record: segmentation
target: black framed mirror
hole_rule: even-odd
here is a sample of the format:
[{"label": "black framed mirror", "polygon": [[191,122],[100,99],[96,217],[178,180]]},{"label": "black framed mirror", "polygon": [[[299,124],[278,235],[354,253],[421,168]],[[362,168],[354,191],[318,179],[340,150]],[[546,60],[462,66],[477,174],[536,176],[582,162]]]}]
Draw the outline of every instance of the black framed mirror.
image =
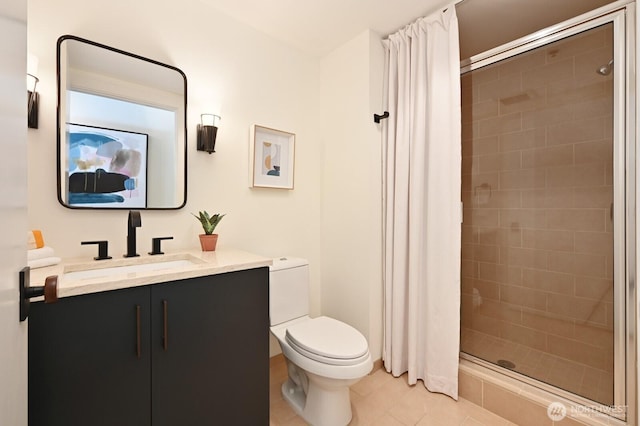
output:
[{"label": "black framed mirror", "polygon": [[57,41],[57,65],[58,91],[57,122],[58,200],[64,207],[87,209],[179,209],[185,205],[187,193],[186,162],[187,136],[186,125],[187,103],[187,82],[185,74],[178,68],[128,52],[71,35],[63,35]]}]

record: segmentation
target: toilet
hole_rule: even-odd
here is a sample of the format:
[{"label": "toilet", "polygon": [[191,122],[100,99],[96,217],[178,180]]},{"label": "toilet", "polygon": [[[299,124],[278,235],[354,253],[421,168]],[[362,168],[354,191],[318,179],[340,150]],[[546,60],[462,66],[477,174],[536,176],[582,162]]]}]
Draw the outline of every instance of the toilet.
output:
[{"label": "toilet", "polygon": [[281,388],[283,396],[298,415],[313,426],[334,426],[347,425],[352,417],[349,388],[372,370],[373,364],[366,339],[360,332],[351,326],[335,319],[324,316],[313,318],[308,316],[309,286],[309,264],[305,259],[293,258],[274,259],[270,271],[270,330],[279,343],[287,364],[288,378]]}]

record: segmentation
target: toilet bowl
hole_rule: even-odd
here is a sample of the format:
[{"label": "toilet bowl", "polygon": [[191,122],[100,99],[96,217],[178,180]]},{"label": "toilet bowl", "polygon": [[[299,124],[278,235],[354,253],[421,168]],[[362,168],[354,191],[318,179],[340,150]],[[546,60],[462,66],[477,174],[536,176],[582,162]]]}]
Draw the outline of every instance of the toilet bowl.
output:
[{"label": "toilet bowl", "polygon": [[[373,364],[366,339],[359,331],[349,325],[335,319],[324,316],[314,318],[308,317],[308,263],[302,259],[275,259],[270,274],[270,300],[271,332],[278,341],[286,361],[288,372],[288,379],[281,387],[284,398],[298,415],[313,426],[332,426],[347,425],[352,417],[349,388],[372,370]],[[301,291],[303,285],[307,290]]]}]

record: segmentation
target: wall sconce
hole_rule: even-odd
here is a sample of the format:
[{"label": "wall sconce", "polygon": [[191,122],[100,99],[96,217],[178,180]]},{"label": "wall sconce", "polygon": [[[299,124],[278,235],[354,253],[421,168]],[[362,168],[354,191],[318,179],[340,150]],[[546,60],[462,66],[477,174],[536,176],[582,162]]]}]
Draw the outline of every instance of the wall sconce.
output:
[{"label": "wall sconce", "polygon": [[28,101],[28,128],[38,129],[38,115],[39,95],[36,90],[36,87],[39,80],[36,76],[38,65],[38,58],[31,54],[28,54],[27,63],[27,73],[26,77]]},{"label": "wall sconce", "polygon": [[201,114],[201,124],[198,124],[197,129],[197,150],[201,151],[205,151],[210,154],[215,152],[215,145],[218,127],[217,126],[218,121],[222,119],[220,116],[213,114]]}]

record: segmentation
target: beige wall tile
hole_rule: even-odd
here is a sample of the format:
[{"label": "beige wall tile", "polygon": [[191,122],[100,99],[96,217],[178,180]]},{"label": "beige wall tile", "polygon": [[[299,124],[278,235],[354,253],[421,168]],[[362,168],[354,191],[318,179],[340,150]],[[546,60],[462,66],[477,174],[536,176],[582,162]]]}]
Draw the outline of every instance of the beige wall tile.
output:
[{"label": "beige wall tile", "polygon": [[463,224],[462,229],[461,236],[461,240],[463,244],[477,244],[479,241],[479,237],[478,232],[476,228],[468,225]]},{"label": "beige wall tile", "polygon": [[547,333],[536,330],[511,323],[502,322],[501,337],[509,341],[518,343],[525,346],[542,351],[548,351],[547,342]]},{"label": "beige wall tile", "polygon": [[543,87],[536,89],[530,89],[508,97],[502,97],[499,102],[499,110],[500,114],[508,114],[516,112],[521,112],[534,110],[538,110],[546,105],[546,91]]},{"label": "beige wall tile", "polygon": [[483,155],[495,153],[500,152],[500,142],[499,137],[496,135],[483,138],[476,138],[472,140],[464,142],[462,146],[463,148],[463,156],[468,155]]},{"label": "beige wall tile", "polygon": [[528,248],[545,250],[566,251],[573,251],[574,247],[574,233],[569,231],[553,230],[555,231],[541,230],[531,230],[525,229],[523,232],[523,247]]},{"label": "beige wall tile", "polygon": [[575,334],[574,339],[583,343],[595,346],[610,352],[612,355],[614,342],[613,331],[613,327],[598,327],[594,325],[584,324],[575,324]]},{"label": "beige wall tile", "polygon": [[573,105],[573,113],[575,118],[590,118],[604,116],[612,116],[613,112],[613,97],[598,97],[600,98],[589,99]]},{"label": "beige wall tile", "polygon": [[487,228],[497,228],[499,225],[499,209],[481,208],[477,208],[475,209],[465,209],[464,214],[464,224],[468,226],[480,227]]},{"label": "beige wall tile", "polygon": [[496,282],[480,280],[474,279],[476,280],[468,280],[471,284],[471,289],[470,293],[472,293],[474,287],[476,288],[483,299],[490,299],[498,301],[500,297],[499,292],[500,287],[498,283]]},{"label": "beige wall tile", "polygon": [[500,189],[504,190],[515,189],[524,189],[543,188],[545,185],[545,170],[533,169],[523,169],[525,170],[507,171],[500,172],[499,177]]},{"label": "beige wall tile", "polygon": [[573,77],[573,59],[560,60],[541,66],[527,70],[522,73],[522,88],[525,90],[534,89],[542,86],[546,86],[549,82],[568,79]]},{"label": "beige wall tile", "polygon": [[605,138],[604,127],[604,120],[601,118],[590,118],[565,122],[548,126],[547,143],[551,145],[569,144],[597,140],[601,140]]},{"label": "beige wall tile", "polygon": [[461,276],[464,278],[476,278],[478,275],[478,266],[477,262],[468,259],[462,258],[461,265]]},{"label": "beige wall tile", "polygon": [[549,293],[547,296],[547,310],[556,315],[575,319],[579,321],[590,321],[604,324],[605,320],[605,309],[603,304],[593,300],[558,294]]},{"label": "beige wall tile", "polygon": [[483,298],[481,305],[477,307],[477,313],[501,320],[505,322],[518,324],[522,323],[522,310],[521,306],[509,304],[495,300],[487,299]]},{"label": "beige wall tile", "polygon": [[503,251],[501,251],[501,261],[503,264],[507,264],[518,267],[525,267],[539,269],[546,269],[548,264],[549,255],[550,251],[546,250],[537,250],[525,248],[508,248],[504,251],[505,255],[503,257]]},{"label": "beige wall tile", "polygon": [[478,378],[461,371],[460,370],[458,377],[459,395],[464,398],[477,405],[482,406],[482,380],[478,379]]},{"label": "beige wall tile", "polygon": [[[515,151],[519,151],[527,149],[531,149],[544,147],[546,144],[546,131],[544,127],[531,129],[530,128],[534,126],[526,126],[529,130],[519,132],[507,133],[498,135],[500,143],[500,149],[502,152]],[[526,119],[527,115],[532,113],[525,113],[523,116],[523,123]]]},{"label": "beige wall tile", "polygon": [[482,315],[474,315],[472,321],[472,328],[477,331],[484,333],[491,336],[500,337],[501,325],[501,321],[497,319],[490,317]]},{"label": "beige wall tile", "polygon": [[501,209],[499,213],[499,224],[502,229],[519,230],[523,228],[544,228],[546,224],[546,211],[539,209],[514,209],[511,208],[507,209]]},{"label": "beige wall tile", "polygon": [[[574,118],[573,108],[572,104],[567,104],[564,103],[556,105],[546,105],[544,108],[523,112],[523,129],[534,132],[537,134],[543,132],[546,140],[546,126],[556,123],[568,122]],[[537,145],[537,147],[541,147],[541,145]]]},{"label": "beige wall tile", "polygon": [[547,294],[544,292],[522,287],[507,285],[501,285],[500,290],[500,300],[503,302],[518,306],[523,306],[538,310],[547,310]]},{"label": "beige wall tile", "polygon": [[490,383],[485,382],[483,389],[483,407],[495,413],[504,418],[522,426],[551,426],[552,422],[547,415],[546,408],[525,400],[514,394]]},{"label": "beige wall tile", "polygon": [[606,256],[578,253],[573,254],[574,260],[574,271],[577,275],[595,278],[606,278],[607,275]]},{"label": "beige wall tile", "polygon": [[605,96],[607,84],[602,80],[591,80],[587,81],[570,80],[550,82],[547,88],[547,101],[550,106],[572,104]]},{"label": "beige wall tile", "polygon": [[568,38],[559,41],[552,44],[544,49],[550,54],[547,56],[549,62],[566,59],[585,52],[605,46],[605,32],[612,32],[603,28],[601,29],[596,29]]},{"label": "beige wall tile", "polygon": [[522,168],[535,168],[566,165],[569,166],[574,164],[574,149],[572,145],[563,145],[546,148],[539,148],[522,152]]},{"label": "beige wall tile", "polygon": [[[574,145],[575,153],[575,163],[578,164],[585,163],[602,162],[611,163],[613,160],[613,145],[611,139],[607,139],[603,140],[589,142],[579,143]],[[612,137],[612,134],[607,136]]]},{"label": "beige wall tile", "polygon": [[518,151],[512,151],[512,152],[484,155],[479,156],[479,172],[484,173],[496,171],[513,170],[517,170],[522,167],[521,162],[522,153]]},{"label": "beige wall tile", "polygon": [[574,206],[573,195],[573,188],[546,188],[544,189],[524,190],[521,192],[522,204],[522,208],[570,208]]},{"label": "beige wall tile", "polygon": [[598,300],[613,302],[613,279],[607,279],[587,277],[579,277],[576,279],[575,292],[576,296]]},{"label": "beige wall tile", "polygon": [[590,163],[567,167],[553,167],[547,168],[547,187],[588,187],[601,186],[606,184],[605,180],[606,176],[605,172],[607,168],[601,163]]},{"label": "beige wall tile", "polygon": [[546,52],[543,50],[536,50],[524,55],[519,55],[500,62],[496,64],[499,71],[499,76],[503,78],[510,75],[520,73],[529,69],[542,66],[546,63]]},{"label": "beige wall tile", "polygon": [[548,292],[569,295],[574,295],[575,291],[575,276],[571,274],[562,273],[536,269],[523,268],[523,286]]},{"label": "beige wall tile", "polygon": [[572,320],[553,317],[547,312],[539,311],[523,311],[522,316],[522,322],[524,326],[543,332],[569,338],[574,337],[575,333],[575,322]]},{"label": "beige wall tile", "polygon": [[522,244],[521,231],[501,228],[494,228],[492,229],[482,229],[479,233],[479,243],[507,247],[521,247]]},{"label": "beige wall tile", "polygon": [[473,200],[473,206],[480,208],[502,208],[506,207],[513,208],[518,208],[521,204],[521,192],[517,190],[499,190],[496,185],[495,189],[492,186],[488,194],[486,190],[483,193],[480,186],[477,186],[478,190],[474,191]]},{"label": "beige wall tile", "polygon": [[502,98],[513,96],[522,93],[521,80],[520,74],[514,74],[480,84],[478,84],[478,96],[476,101],[479,102],[490,100],[498,100]]},{"label": "beige wall tile", "polygon": [[608,209],[550,209],[546,211],[547,225],[547,229],[605,232],[605,222],[608,216]]},{"label": "beige wall tile", "polygon": [[522,117],[521,113],[514,113],[506,115],[487,119],[478,122],[479,124],[479,137],[485,137],[500,134],[502,133],[515,132],[522,130]]},{"label": "beige wall tile", "polygon": [[568,252],[553,252],[549,257],[548,270],[553,271],[574,274],[576,269],[575,264],[575,257],[574,253]]},{"label": "beige wall tile", "polygon": [[500,178],[500,174],[496,172],[492,173],[487,173],[472,175],[463,173],[462,178],[462,191],[473,191],[475,187],[484,183],[488,184],[493,188],[499,189]]},{"label": "beige wall tile", "polygon": [[468,73],[462,76],[461,80],[463,85],[470,84],[475,87],[479,87],[485,84],[493,81],[499,79],[500,73],[498,66],[491,65],[477,70],[472,73]]},{"label": "beige wall tile", "polygon": [[613,252],[613,234],[602,232],[575,232],[575,248],[576,252],[581,253],[608,255]]},{"label": "beige wall tile", "polygon": [[473,105],[471,116],[473,120],[479,120],[496,117],[499,115],[499,102],[494,99],[490,99],[478,102]]},{"label": "beige wall tile", "polygon": [[548,350],[551,353],[566,359],[578,362],[595,368],[604,370],[606,367],[606,360],[605,351],[601,348],[561,337],[549,335],[548,340],[549,345]]},{"label": "beige wall tile", "polygon": [[497,263],[499,258],[498,255],[498,247],[490,245],[473,245],[473,259],[480,262],[493,263]]}]

